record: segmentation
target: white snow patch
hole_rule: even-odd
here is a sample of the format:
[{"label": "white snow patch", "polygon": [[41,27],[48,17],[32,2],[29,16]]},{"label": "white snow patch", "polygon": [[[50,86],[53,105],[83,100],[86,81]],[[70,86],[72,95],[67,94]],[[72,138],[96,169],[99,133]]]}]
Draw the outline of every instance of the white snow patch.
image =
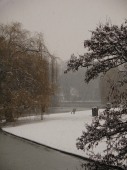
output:
[{"label": "white snow patch", "polygon": [[[91,109],[86,111],[77,111],[76,114],[66,113],[44,115],[44,120],[29,124],[19,125],[21,126],[9,127],[4,128],[2,129],[6,131],[16,135],[22,137],[35,141],[39,143],[44,144],[51,147],[65,151],[79,155],[86,157],[88,155],[81,150],[77,150],[76,146],[76,142],[77,138],[81,136],[83,130],[85,130],[85,124],[87,123],[91,124],[92,122],[92,113]],[[96,153],[101,152],[104,150],[105,146],[103,142],[102,142],[100,146],[96,149]]]}]

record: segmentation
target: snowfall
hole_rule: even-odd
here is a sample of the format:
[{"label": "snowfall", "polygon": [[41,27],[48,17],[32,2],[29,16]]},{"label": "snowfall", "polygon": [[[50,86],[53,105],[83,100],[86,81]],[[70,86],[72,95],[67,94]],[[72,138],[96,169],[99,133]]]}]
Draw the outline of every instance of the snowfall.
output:
[{"label": "snowfall", "polygon": [[[3,128],[3,130],[12,134],[40,143],[53,148],[71,153],[85,157],[88,157],[87,152],[83,152],[82,150],[78,150],[76,147],[77,138],[81,136],[83,131],[85,130],[85,124],[91,124],[93,119],[91,110],[86,110],[82,111],[76,111],[75,115],[70,113],[72,112],[63,113],[51,114],[44,115],[43,120],[40,120],[40,117],[33,116],[25,118],[20,118],[19,123],[18,125]],[[95,150],[96,153],[102,153],[105,148],[105,146],[104,142],[101,142],[101,143]]]}]

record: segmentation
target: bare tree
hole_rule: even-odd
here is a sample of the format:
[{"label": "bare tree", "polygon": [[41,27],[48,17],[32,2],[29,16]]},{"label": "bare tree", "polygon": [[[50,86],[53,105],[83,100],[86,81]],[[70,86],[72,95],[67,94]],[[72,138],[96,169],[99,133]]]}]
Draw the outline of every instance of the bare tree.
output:
[{"label": "bare tree", "polygon": [[42,34],[35,34],[32,36],[30,32],[22,28],[21,23],[13,23],[9,25],[0,24],[0,62],[0,90],[1,88],[0,96],[1,100],[0,104],[1,112],[6,118],[6,121],[14,121],[14,117],[22,114],[26,109],[30,110],[34,107],[41,107],[41,110],[45,110],[45,108],[49,106],[50,100],[51,95],[54,88],[49,80],[49,63],[47,58],[51,55],[50,54],[47,48],[44,43]]}]

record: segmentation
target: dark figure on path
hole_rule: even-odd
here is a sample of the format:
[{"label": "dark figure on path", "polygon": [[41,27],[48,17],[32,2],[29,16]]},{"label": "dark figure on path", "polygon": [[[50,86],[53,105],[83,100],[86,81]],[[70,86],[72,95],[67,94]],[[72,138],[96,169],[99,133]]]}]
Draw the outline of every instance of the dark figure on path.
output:
[{"label": "dark figure on path", "polygon": [[71,114],[75,114],[76,110],[76,108],[73,108]]}]

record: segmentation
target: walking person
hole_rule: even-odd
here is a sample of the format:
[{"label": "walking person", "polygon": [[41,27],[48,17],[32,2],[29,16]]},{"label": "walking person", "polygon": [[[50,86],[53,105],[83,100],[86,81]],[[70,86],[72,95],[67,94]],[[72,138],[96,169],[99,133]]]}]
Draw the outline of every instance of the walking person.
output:
[{"label": "walking person", "polygon": [[76,110],[76,108],[73,108],[71,112],[71,114],[75,114]]}]

